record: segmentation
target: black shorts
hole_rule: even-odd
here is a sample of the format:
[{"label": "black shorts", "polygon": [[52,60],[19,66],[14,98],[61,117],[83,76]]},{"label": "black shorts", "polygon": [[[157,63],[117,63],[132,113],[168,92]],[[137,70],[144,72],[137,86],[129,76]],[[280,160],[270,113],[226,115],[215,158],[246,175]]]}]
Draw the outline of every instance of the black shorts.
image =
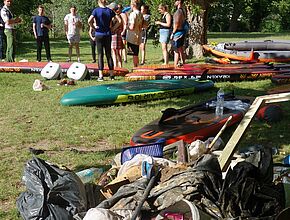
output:
[{"label": "black shorts", "polygon": [[128,55],[138,56],[139,52],[139,45],[132,44],[128,42],[127,43],[128,53],[127,51]]}]

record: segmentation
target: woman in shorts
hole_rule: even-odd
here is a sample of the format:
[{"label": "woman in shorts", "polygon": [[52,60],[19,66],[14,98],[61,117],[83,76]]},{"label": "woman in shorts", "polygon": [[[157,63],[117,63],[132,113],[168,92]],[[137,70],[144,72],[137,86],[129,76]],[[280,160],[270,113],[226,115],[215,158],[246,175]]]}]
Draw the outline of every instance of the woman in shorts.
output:
[{"label": "woman in shorts", "polygon": [[170,43],[170,38],[172,26],[172,17],[169,13],[168,10],[168,6],[164,4],[160,4],[158,8],[158,10],[162,15],[162,17],[160,21],[156,21],[155,24],[158,25],[159,25],[159,32],[160,38],[159,36],[159,41],[161,44],[162,48],[162,52],[164,61],[164,65],[167,65],[169,61],[168,47],[169,41]]}]

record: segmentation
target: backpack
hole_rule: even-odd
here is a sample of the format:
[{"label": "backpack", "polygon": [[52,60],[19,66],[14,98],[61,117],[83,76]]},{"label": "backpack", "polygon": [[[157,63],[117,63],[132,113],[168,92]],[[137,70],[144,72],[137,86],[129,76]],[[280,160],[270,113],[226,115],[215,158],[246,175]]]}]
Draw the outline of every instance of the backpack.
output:
[{"label": "backpack", "polygon": [[190,25],[188,21],[186,19],[183,24],[183,31],[184,29],[185,33],[189,33],[188,32],[190,28]]}]

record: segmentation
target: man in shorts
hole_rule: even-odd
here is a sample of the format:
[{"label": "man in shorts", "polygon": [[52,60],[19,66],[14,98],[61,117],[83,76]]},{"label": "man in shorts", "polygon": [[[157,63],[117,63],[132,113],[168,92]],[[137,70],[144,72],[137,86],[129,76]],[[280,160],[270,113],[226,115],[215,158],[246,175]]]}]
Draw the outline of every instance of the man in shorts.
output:
[{"label": "man in shorts", "polygon": [[74,45],[76,49],[77,61],[80,62],[80,51],[79,47],[80,37],[80,30],[82,27],[82,22],[80,16],[76,14],[77,11],[76,6],[71,6],[70,9],[70,14],[67,14],[64,19],[65,27],[65,31],[68,41],[69,45],[68,58],[67,62],[71,62],[72,50],[72,49]]},{"label": "man in shorts", "polygon": [[179,62],[181,59],[181,64],[185,64],[185,55],[184,50],[185,36],[186,32],[184,29],[184,23],[186,19],[186,13],[184,8],[183,10],[183,4],[184,0],[176,0],[174,6],[175,4],[176,9],[177,9],[173,16],[173,26],[172,39],[174,54],[174,65],[175,67],[179,67]]}]

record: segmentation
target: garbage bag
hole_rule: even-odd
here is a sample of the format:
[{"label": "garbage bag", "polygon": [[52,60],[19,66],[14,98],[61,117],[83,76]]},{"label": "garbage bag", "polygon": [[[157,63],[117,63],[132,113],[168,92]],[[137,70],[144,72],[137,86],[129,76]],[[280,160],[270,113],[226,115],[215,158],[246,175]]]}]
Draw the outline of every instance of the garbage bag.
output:
[{"label": "garbage bag", "polygon": [[26,187],[26,191],[20,194],[16,203],[18,210],[23,219],[41,219],[68,220],[73,219],[73,215],[87,210],[87,205],[86,194],[84,185],[76,174],[72,172],[60,169],[55,165],[50,164],[41,159],[35,157],[27,163],[24,170],[24,174],[22,179]]}]

